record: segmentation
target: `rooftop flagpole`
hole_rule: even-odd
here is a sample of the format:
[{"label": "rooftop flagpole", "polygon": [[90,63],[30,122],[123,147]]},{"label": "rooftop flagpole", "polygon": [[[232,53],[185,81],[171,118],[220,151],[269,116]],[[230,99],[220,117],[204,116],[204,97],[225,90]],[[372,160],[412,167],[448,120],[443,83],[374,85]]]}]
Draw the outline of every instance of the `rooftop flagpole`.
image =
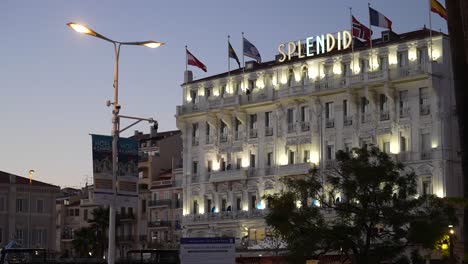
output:
[{"label": "rooftop flagpole", "polygon": [[186,61],[185,59],[186,63],[186,71],[188,71],[188,57],[187,50],[188,52],[187,45],[185,45],[186,53]]},{"label": "rooftop flagpole", "polygon": [[[354,43],[353,26],[353,22],[352,7],[349,7],[350,17],[350,21],[352,41],[351,46],[352,44],[352,71],[354,71]],[[352,74],[354,72],[351,72],[351,76]]]},{"label": "rooftop flagpole", "polygon": [[373,49],[372,32],[373,34],[372,29],[371,19],[370,10],[370,3],[368,3],[369,20],[370,39],[370,70],[373,70]]},{"label": "rooftop flagpole", "polygon": [[430,63],[433,59],[433,57],[432,50],[433,52],[432,33],[432,19],[431,4],[431,0],[428,0],[429,8],[428,7],[429,17],[429,22],[430,38]]},{"label": "rooftop flagpole", "polygon": [[230,35],[228,35],[228,55],[227,53],[228,57],[227,55],[228,63],[228,82],[230,78],[230,52],[229,48],[230,42]]}]

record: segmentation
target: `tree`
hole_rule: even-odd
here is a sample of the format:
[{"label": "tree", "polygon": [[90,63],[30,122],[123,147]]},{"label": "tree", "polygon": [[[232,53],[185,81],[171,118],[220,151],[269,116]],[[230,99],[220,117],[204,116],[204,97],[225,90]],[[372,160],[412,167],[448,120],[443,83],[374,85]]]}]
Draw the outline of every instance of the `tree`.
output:
[{"label": "tree", "polygon": [[416,174],[405,172],[403,165],[375,147],[355,149],[350,153],[339,151],[336,156],[337,164],[334,168],[322,171],[315,168],[305,177],[284,179],[286,190],[274,195],[265,196],[270,209],[265,219],[267,224],[277,231],[287,243],[294,262],[315,258],[325,253],[342,254],[353,263],[366,264],[393,261],[400,263],[410,263],[406,255],[408,247],[416,244],[426,248],[433,248],[438,239],[446,233],[448,225],[457,223],[454,210],[441,199],[434,196],[417,196]]},{"label": "tree", "polygon": [[74,237],[72,243],[76,253],[81,257],[85,257],[89,256],[89,252],[90,252],[94,255],[95,251],[96,237],[96,233],[93,227],[84,227],[79,229],[74,232]]},{"label": "tree", "polygon": [[107,208],[99,207],[92,210],[92,218],[88,221],[91,225],[90,227],[95,231],[96,235],[96,250],[97,256],[103,256],[106,248],[107,242],[107,232],[109,225],[109,209]]}]

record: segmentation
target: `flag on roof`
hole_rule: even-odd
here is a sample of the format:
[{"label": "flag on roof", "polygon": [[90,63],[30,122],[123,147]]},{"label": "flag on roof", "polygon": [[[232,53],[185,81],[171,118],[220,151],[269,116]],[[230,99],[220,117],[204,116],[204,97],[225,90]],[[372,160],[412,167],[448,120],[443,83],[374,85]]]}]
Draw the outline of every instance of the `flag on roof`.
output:
[{"label": "flag on roof", "polygon": [[191,53],[190,53],[187,48],[186,50],[187,64],[190,65],[195,66],[201,69],[205,72],[207,72],[207,67]]},{"label": "flag on roof", "polygon": [[365,40],[370,41],[372,33],[370,29],[357,20],[353,15],[352,17],[352,24],[353,26],[352,31],[352,35],[357,38]]},{"label": "flag on roof", "polygon": [[392,29],[392,21],[390,20],[385,16],[381,13],[374,9],[369,6],[370,25],[375,26],[383,28]]},{"label": "flag on roof", "polygon": [[230,42],[229,41],[228,39],[228,54],[229,58],[235,59],[238,64],[239,68],[240,68],[240,62],[238,57]]},{"label": "flag on roof", "polygon": [[249,41],[244,37],[243,38],[243,55],[247,56],[254,59],[259,63],[261,63],[261,56],[257,48]]},{"label": "flag on roof", "polygon": [[436,0],[430,0],[430,7],[432,12],[436,13],[443,18],[447,20],[447,11],[443,6],[441,3]]}]

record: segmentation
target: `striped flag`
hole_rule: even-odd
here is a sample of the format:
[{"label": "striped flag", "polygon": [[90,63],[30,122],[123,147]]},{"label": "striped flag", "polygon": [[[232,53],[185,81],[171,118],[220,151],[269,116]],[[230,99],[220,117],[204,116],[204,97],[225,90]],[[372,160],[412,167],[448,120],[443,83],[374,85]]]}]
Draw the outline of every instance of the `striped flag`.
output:
[{"label": "striped flag", "polygon": [[443,7],[441,3],[436,0],[430,0],[430,5],[431,11],[437,14],[441,17],[447,20],[447,10]]},{"label": "striped flag", "polygon": [[353,25],[352,31],[352,35],[357,38],[364,39],[362,40],[370,41],[371,37],[371,33],[372,34],[370,29],[361,23],[353,16],[352,17],[352,27]]},{"label": "striped flag", "polygon": [[195,66],[201,69],[205,72],[207,72],[207,67],[191,53],[190,53],[187,48],[186,50],[187,64],[190,65]]},{"label": "striped flag", "polygon": [[373,26],[378,26],[376,27],[386,28],[392,30],[392,21],[390,20],[381,13],[374,9],[369,6],[369,8],[370,24]]},{"label": "striped flag", "polygon": [[238,57],[230,42],[229,41],[228,39],[228,54],[229,58],[235,59],[240,69],[240,62]]}]

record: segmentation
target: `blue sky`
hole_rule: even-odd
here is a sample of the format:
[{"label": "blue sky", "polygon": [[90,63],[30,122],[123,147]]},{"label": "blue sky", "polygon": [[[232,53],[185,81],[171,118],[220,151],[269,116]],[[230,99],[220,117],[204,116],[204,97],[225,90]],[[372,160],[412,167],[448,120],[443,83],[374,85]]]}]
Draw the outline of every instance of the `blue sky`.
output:
[{"label": "blue sky", "polygon": [[[180,86],[185,68],[184,45],[208,67],[208,74],[193,68],[195,79],[227,71],[227,34],[231,35],[231,42],[237,53],[241,55],[241,31],[257,47],[265,61],[273,59],[278,44],[311,36],[350,28],[349,6],[353,8],[354,15],[364,23],[368,23],[367,0],[302,0],[280,1],[276,0],[236,1],[207,0],[201,1],[122,1],[118,0],[84,1],[42,1],[2,0],[0,4],[0,22],[3,26],[0,48],[0,170],[23,175],[31,168],[35,169],[37,179],[63,186],[79,186],[92,177],[91,148],[90,133],[109,134],[111,127],[111,110],[105,106],[105,101],[112,98],[113,50],[111,45],[101,40],[73,32],[65,24],[70,21],[84,23],[100,33],[114,39],[125,41],[154,40],[166,42],[166,46],[156,49],[126,46],[122,48],[120,62],[120,99],[123,114],[157,118],[161,131],[176,129],[175,109],[182,101]],[[398,33],[419,29],[428,24],[428,0],[373,0],[371,6],[392,19],[394,30]],[[446,32],[445,21],[433,14],[433,28]],[[134,128],[147,132],[149,126],[145,124]],[[133,134],[132,130],[124,136]]]}]

